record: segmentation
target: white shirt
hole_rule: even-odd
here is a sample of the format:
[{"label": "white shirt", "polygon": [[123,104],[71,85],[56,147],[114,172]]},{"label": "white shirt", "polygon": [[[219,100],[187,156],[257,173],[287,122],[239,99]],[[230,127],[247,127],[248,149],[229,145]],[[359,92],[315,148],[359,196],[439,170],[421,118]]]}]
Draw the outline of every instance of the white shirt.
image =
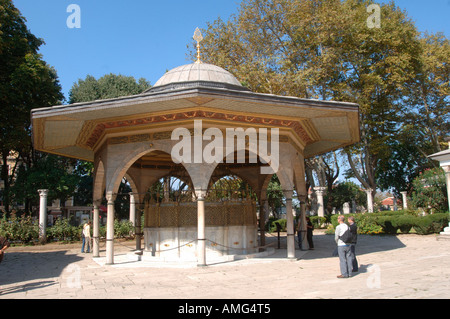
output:
[{"label": "white shirt", "polygon": [[339,236],[342,236],[347,229],[349,228],[347,224],[343,223],[341,223],[336,227],[335,234],[335,242],[336,242],[338,246],[345,246],[349,245],[345,243],[340,239],[339,240]]},{"label": "white shirt", "polygon": [[83,233],[85,237],[90,237],[90,226],[87,224],[85,224],[83,228]]}]

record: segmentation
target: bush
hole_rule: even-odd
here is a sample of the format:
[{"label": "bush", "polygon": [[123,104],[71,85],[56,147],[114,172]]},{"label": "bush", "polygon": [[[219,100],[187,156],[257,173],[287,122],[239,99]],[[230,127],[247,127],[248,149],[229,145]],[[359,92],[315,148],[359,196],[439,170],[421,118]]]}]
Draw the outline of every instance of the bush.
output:
[{"label": "bush", "polygon": [[29,243],[39,238],[39,227],[38,223],[32,220],[31,216],[26,216],[18,217],[13,213],[9,219],[6,218],[6,215],[3,216],[0,227],[0,235],[6,238],[10,241],[20,241],[25,243]]},{"label": "bush", "polygon": [[134,231],[134,227],[131,221],[127,220],[120,221],[116,220],[114,222],[114,233],[115,237],[120,238],[129,237],[132,232]]},{"label": "bush", "polygon": [[420,174],[413,182],[413,189],[411,203],[414,207],[424,209],[428,213],[432,212],[437,213],[443,213],[447,211],[448,207],[447,188],[446,190],[445,174],[442,168],[429,169]]},{"label": "bush", "polygon": [[424,235],[435,233],[438,233],[442,231],[444,227],[448,226],[449,218],[449,214],[440,213],[439,214],[435,214],[423,216],[418,218],[413,226],[417,234]]},{"label": "bush", "polygon": [[[448,225],[449,215],[445,213],[439,213],[423,216],[419,216],[418,212],[410,211],[390,211],[385,212],[366,214],[356,214],[344,215],[347,217],[353,215],[358,226],[358,234],[368,234],[372,235],[381,234],[396,234],[399,232],[403,234],[407,234],[414,228],[417,234],[424,235],[439,233],[442,229]],[[327,230],[327,234],[334,233],[335,228],[338,224],[337,219],[338,215],[333,215],[331,218],[331,225]]]},{"label": "bush", "polygon": [[324,228],[325,225],[330,222],[330,218],[328,214],[326,217],[314,216],[310,216],[310,220],[315,230],[316,229]]},{"label": "bush", "polygon": [[70,225],[69,220],[64,218],[56,220],[53,226],[47,228],[47,240],[72,241],[77,241],[81,239],[82,226],[78,227]]},{"label": "bush", "polygon": [[407,215],[400,215],[393,219],[391,223],[393,227],[397,230],[398,230],[403,234],[408,234],[413,226],[414,226],[418,217],[417,216]]}]

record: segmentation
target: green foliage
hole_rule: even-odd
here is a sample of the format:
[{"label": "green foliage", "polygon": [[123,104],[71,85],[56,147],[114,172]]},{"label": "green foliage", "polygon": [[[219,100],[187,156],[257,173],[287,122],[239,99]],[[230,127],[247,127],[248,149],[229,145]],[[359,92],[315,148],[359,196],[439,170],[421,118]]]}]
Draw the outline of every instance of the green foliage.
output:
[{"label": "green foliage", "polygon": [[418,234],[423,235],[434,233],[438,233],[442,231],[444,227],[448,226],[449,219],[449,215],[441,213],[439,214],[427,215],[415,221],[414,225],[414,229]]},{"label": "green foliage", "polygon": [[[438,233],[445,227],[448,226],[449,218],[449,214],[439,213],[422,216],[416,211],[392,211],[375,213],[355,214],[344,215],[347,217],[353,215],[358,226],[358,233],[361,234],[375,235],[380,234],[395,234],[400,233],[405,234],[414,231],[418,234],[423,235]],[[327,233],[334,233],[334,229],[338,224],[337,219],[338,215],[333,215],[331,218],[332,227],[327,230]]]},{"label": "green foliage", "polygon": [[[12,152],[31,163],[30,155],[32,152],[30,111],[34,108],[50,106],[60,104],[64,97],[61,92],[61,88],[55,70],[44,62],[38,52],[39,48],[44,42],[33,35],[27,28],[25,19],[15,7],[11,0],[0,0],[0,102],[2,118],[0,122],[0,153],[4,163]],[[9,210],[10,199],[9,192],[14,174],[8,175],[7,165],[2,165],[1,178],[4,182],[3,202],[6,210]]]},{"label": "green foliage", "polygon": [[281,185],[277,176],[274,174],[271,179],[268,185],[267,190],[267,198],[268,204],[272,212],[272,213],[277,214],[278,212],[284,205],[283,201],[284,195]]},{"label": "green foliage", "polygon": [[326,215],[325,217],[315,216],[311,216],[309,217],[314,229],[318,229],[322,228],[327,224],[330,222],[330,215]]},{"label": "green foliage", "polygon": [[[252,91],[305,98],[354,102],[360,104],[361,142],[345,150],[351,166],[351,176],[356,177],[364,188],[395,189],[396,193],[406,189],[410,190],[412,181],[418,172],[431,164],[426,156],[440,150],[439,144],[450,129],[449,110],[450,83],[448,66],[450,62],[450,43],[443,34],[421,34],[408,14],[392,2],[380,4],[381,14],[381,28],[369,28],[367,24],[367,7],[374,2],[370,0],[330,0],[312,1],[284,0],[243,0],[237,13],[225,22],[221,18],[209,23],[203,31],[202,56],[205,61],[223,67],[232,73]],[[191,56],[195,59],[196,47],[192,45]]]},{"label": "green foliage", "polygon": [[6,238],[10,241],[20,241],[24,243],[29,243],[38,238],[39,236],[39,227],[38,223],[32,220],[31,216],[26,216],[18,217],[13,213],[9,219],[6,218],[6,215],[4,215],[1,221],[0,228],[0,235]]},{"label": "green foliage", "polygon": [[71,104],[76,103],[93,101],[103,99],[107,99],[139,94],[141,93],[150,87],[150,83],[142,78],[136,82],[135,78],[130,76],[117,75],[113,74],[109,74],[102,77],[97,80],[93,76],[88,75],[85,80],[80,79],[78,82],[73,85],[69,93],[69,101]]},{"label": "green foliage", "polygon": [[351,203],[354,198],[358,205],[366,206],[367,201],[367,197],[364,191],[361,190],[359,186],[354,183],[350,181],[345,181],[347,182],[342,182],[332,189],[332,196],[326,195],[325,200],[327,201],[327,205],[333,207],[342,207],[345,202]]},{"label": "green foliage", "polygon": [[134,227],[131,221],[127,220],[120,221],[116,220],[114,222],[114,230],[115,236],[116,238],[120,238],[129,237],[132,232],[134,231]]},{"label": "green foliage", "polygon": [[436,168],[432,169],[429,169],[425,171],[413,180],[413,189],[411,203],[414,207],[424,209],[426,213],[435,212],[446,212],[448,209],[448,201],[446,187],[445,176],[444,171],[440,168]]},{"label": "green foliage", "polygon": [[[33,220],[30,216],[26,215],[18,217],[13,213],[8,219],[5,214],[0,221],[0,236],[2,236],[13,242],[29,243],[36,242],[39,237],[39,227],[38,222]],[[55,221],[54,225],[46,228],[47,240],[50,241],[58,241],[70,242],[82,240],[81,239],[82,230],[83,226],[73,226],[68,219],[62,218]],[[134,227],[130,221],[126,220],[121,221],[115,220],[114,223],[114,234],[115,238],[125,238],[130,236],[134,231]],[[106,238],[106,226],[99,226],[99,234],[101,238]],[[91,235],[92,233],[92,226],[91,228]]]},{"label": "green foliage", "polygon": [[16,180],[11,190],[12,198],[17,202],[24,202],[29,200],[37,204],[39,196],[37,192],[38,189],[49,189],[48,201],[59,199],[63,202],[72,196],[81,178],[71,172],[71,164],[70,160],[54,155],[46,155],[42,154],[40,157],[36,156],[34,166],[28,167],[22,164],[19,168]]},{"label": "green foliage", "polygon": [[266,231],[267,229],[270,233],[277,232],[277,228],[276,223],[277,223],[281,226],[280,231],[286,232],[286,223],[287,223],[286,219],[277,219],[273,217],[271,218],[270,218],[266,225]]},{"label": "green foliage", "polygon": [[52,240],[63,241],[77,241],[81,239],[82,226],[78,226],[80,227],[70,225],[69,220],[64,218],[56,220],[53,226],[47,228],[47,238],[50,242]]}]

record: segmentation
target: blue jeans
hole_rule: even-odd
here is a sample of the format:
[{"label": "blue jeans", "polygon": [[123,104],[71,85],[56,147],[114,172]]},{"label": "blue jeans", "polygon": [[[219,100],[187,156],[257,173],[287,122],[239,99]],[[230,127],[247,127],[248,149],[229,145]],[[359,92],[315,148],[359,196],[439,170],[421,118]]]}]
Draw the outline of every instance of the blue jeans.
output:
[{"label": "blue jeans", "polygon": [[85,252],[90,253],[91,243],[90,237],[83,237],[82,240],[82,247],[81,252],[84,252],[85,250],[85,244],[87,244],[87,251]]},{"label": "blue jeans", "polygon": [[338,252],[340,264],[340,267],[341,275],[345,277],[350,277],[352,273],[353,263],[353,254],[350,245],[347,245],[343,246],[338,246]]}]

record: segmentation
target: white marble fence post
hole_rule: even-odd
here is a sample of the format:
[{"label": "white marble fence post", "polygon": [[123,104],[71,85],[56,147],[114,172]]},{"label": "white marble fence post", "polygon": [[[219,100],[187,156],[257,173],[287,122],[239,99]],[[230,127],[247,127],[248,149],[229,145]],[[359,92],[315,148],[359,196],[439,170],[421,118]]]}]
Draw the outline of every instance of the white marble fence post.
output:
[{"label": "white marble fence post", "polygon": [[39,220],[39,242],[42,244],[46,242],[46,236],[47,214],[47,199],[49,190],[47,189],[40,189],[38,191],[40,198]]},{"label": "white marble fence post", "polygon": [[317,210],[318,216],[323,217],[325,216],[324,202],[323,197],[327,188],[325,187],[315,187],[314,189],[316,193],[317,199]]}]

